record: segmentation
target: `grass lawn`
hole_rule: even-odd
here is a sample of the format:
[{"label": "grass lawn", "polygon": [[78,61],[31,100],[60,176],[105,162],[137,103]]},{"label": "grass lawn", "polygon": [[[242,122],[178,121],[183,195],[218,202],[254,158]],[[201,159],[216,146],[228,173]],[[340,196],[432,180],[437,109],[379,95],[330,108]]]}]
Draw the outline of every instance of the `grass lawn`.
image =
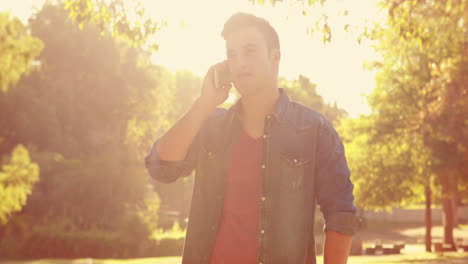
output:
[{"label": "grass lawn", "polygon": [[[427,253],[412,253],[408,254],[393,255],[379,256],[353,256],[348,259],[348,264],[393,264],[400,263],[423,264],[461,264],[468,263],[468,253],[444,253],[443,255],[439,254]],[[323,263],[322,259],[317,258],[317,263]]]},{"label": "grass lawn", "polygon": [[[439,254],[425,253],[409,253],[407,254],[380,256],[350,256],[348,263],[351,264],[394,264],[399,263],[422,264],[459,264],[468,263],[468,253],[444,253],[443,255]],[[151,258],[129,259],[51,259],[22,261],[0,261],[0,264],[79,264],[159,264],[180,264],[181,258],[179,257],[167,257],[163,258]],[[317,256],[317,263],[323,263],[322,256]]]}]

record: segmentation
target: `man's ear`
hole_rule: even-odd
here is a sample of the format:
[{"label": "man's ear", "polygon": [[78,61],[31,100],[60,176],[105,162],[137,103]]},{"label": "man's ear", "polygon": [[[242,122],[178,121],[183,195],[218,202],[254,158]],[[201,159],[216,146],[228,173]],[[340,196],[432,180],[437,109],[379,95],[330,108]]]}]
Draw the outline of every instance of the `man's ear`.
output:
[{"label": "man's ear", "polygon": [[279,67],[280,57],[281,59],[281,53],[279,48],[273,48],[270,52],[270,57],[275,66]]},{"label": "man's ear", "polygon": [[270,57],[273,62],[278,66],[279,64],[279,62],[281,58],[281,53],[279,49],[278,48],[274,48],[270,50]]},{"label": "man's ear", "polygon": [[280,59],[281,55],[281,53],[279,49],[277,48],[275,48],[271,50],[271,55],[274,61],[279,64]]}]

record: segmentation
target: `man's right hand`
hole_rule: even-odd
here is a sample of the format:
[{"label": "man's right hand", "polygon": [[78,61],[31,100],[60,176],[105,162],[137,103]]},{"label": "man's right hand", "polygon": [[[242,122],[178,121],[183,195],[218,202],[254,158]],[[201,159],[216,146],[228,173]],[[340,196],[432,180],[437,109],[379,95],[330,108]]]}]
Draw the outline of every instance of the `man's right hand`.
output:
[{"label": "man's right hand", "polygon": [[[191,145],[205,120],[209,117],[210,113],[219,105],[223,103],[228,97],[229,91],[232,86],[229,84],[222,87],[214,87],[214,69],[223,69],[221,67],[227,67],[226,61],[212,66],[209,70],[205,77],[200,97],[195,102],[187,113],[179,120],[161,137],[156,146],[156,150],[159,155],[161,160],[172,161],[176,161],[185,160],[187,154]],[[153,175],[157,178],[159,176]]]},{"label": "man's right hand", "polygon": [[229,95],[229,91],[232,87],[232,84],[226,84],[221,87],[215,87],[214,75],[214,71],[223,69],[224,67],[228,67],[227,60],[222,62],[214,65],[210,67],[210,68],[205,76],[200,97],[199,96],[199,101],[201,101],[206,107],[215,108],[219,105],[226,101]]}]

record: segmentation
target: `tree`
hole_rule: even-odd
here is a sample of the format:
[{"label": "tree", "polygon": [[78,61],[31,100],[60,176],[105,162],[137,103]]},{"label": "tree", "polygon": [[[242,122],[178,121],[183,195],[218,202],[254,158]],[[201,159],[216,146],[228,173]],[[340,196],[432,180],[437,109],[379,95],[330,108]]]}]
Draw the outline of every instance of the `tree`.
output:
[{"label": "tree", "polygon": [[[32,35],[42,40],[45,46],[38,60],[39,69],[21,80],[9,93],[0,95],[0,112],[1,132],[0,153],[9,153],[14,146],[21,143],[31,146],[33,159],[37,160],[42,169],[41,181],[37,183],[26,206],[17,214],[18,218],[28,216],[28,224],[32,235],[47,227],[61,235],[76,232],[96,234],[96,239],[105,239],[117,235],[121,236],[122,243],[134,252],[139,251],[150,234],[156,228],[159,200],[148,184],[147,174],[142,163],[142,158],[148,147],[141,148],[141,142],[153,136],[158,128],[159,112],[159,90],[162,80],[156,79],[161,68],[151,64],[148,52],[130,46],[107,35],[101,36],[100,31],[91,25],[87,25],[81,30],[67,19],[68,13],[60,6],[46,4],[30,21]],[[131,120],[152,123],[151,130],[130,142]],[[75,245],[80,250],[85,249]]]},{"label": "tree", "polygon": [[289,81],[283,78],[279,78],[279,87],[283,87],[287,89],[288,93],[292,100],[299,102],[312,109],[324,115],[328,120],[337,125],[339,121],[347,116],[347,112],[336,105],[336,102],[332,107],[330,104],[326,104],[322,96],[317,93],[316,88],[316,84],[312,83],[308,78],[301,75],[299,75],[297,80]]},{"label": "tree", "polygon": [[0,88],[2,92],[7,92],[9,86],[16,84],[23,75],[30,72],[32,63],[35,57],[39,54],[43,47],[42,41],[30,35],[27,29],[17,17],[11,17],[9,13],[0,13]]},{"label": "tree", "polygon": [[444,239],[446,243],[454,243],[452,234],[453,224],[453,211],[451,199],[458,189],[462,178],[466,178],[467,165],[468,129],[466,122],[468,99],[465,77],[468,73],[467,39],[466,41],[467,30],[463,24],[468,15],[466,1],[383,1],[383,5],[389,9],[387,27],[376,26],[369,35],[380,42],[377,48],[383,55],[383,61],[377,65],[380,71],[377,82],[377,88],[371,100],[380,116],[384,116],[390,133],[398,129],[406,129],[412,133],[422,135],[424,145],[430,149],[435,161],[432,168],[436,176],[436,182],[441,185],[445,222]]},{"label": "tree", "polygon": [[376,122],[376,116],[371,115],[353,119],[347,119],[343,121],[338,129],[343,136],[353,180],[356,185],[355,192],[356,204],[363,209],[389,209],[393,207],[421,201],[424,196],[424,187],[430,178],[430,174],[427,168],[431,161],[428,151],[422,143],[422,138],[402,131],[381,137],[377,137],[379,130],[383,128]]},{"label": "tree", "polygon": [[33,184],[39,180],[39,168],[37,164],[31,161],[28,151],[24,146],[18,145],[13,151],[7,162],[3,162],[2,169],[0,172],[0,199],[1,203],[0,212],[0,225],[3,225],[7,223],[12,213],[20,211],[26,203],[28,195],[31,195]]},{"label": "tree", "polygon": [[382,118],[376,114],[352,119],[344,120],[339,128],[345,145],[355,188],[356,205],[360,208],[378,210],[418,203],[425,199],[426,209],[425,221],[426,225],[426,250],[431,252],[431,228],[432,224],[431,215],[432,192],[434,188],[434,173],[431,168],[435,160],[429,149],[424,145],[422,136],[403,130],[382,136],[379,131],[387,129],[376,120]]},{"label": "tree", "polygon": [[153,51],[158,50],[158,45],[154,42],[150,42],[150,39],[167,23],[155,21],[146,15],[143,5],[138,1],[132,1],[114,0],[110,1],[98,0],[63,0],[65,9],[69,12],[70,18],[82,28],[87,23],[91,23],[97,26],[101,33],[105,34],[110,32],[112,36],[121,38],[134,46],[147,47]]},{"label": "tree", "polygon": [[[302,6],[296,15],[307,16],[311,15],[311,22],[307,29],[308,34],[312,35],[318,32],[321,36],[321,40],[325,43],[330,43],[332,40],[332,28],[328,20],[330,16],[334,16],[336,14],[331,14],[324,11],[319,11],[320,7],[324,6],[330,1],[324,0],[271,0],[267,1],[263,0],[249,0],[249,2],[263,6],[268,2],[274,6],[278,3],[289,3],[298,4]],[[347,16],[349,12],[348,10],[341,10],[337,12],[340,16]],[[344,30],[348,31],[350,24],[344,24],[343,27]],[[335,27],[333,30],[337,30]]]},{"label": "tree", "polygon": [[[444,221],[444,242],[453,244],[453,209],[451,199],[466,180],[467,148],[467,125],[465,119],[467,112],[466,82],[463,77],[468,75],[468,63],[466,53],[466,28],[462,26],[466,18],[466,1],[383,1],[382,5],[390,12],[385,26],[377,24],[363,34],[377,41],[376,49],[382,54],[382,60],[374,63],[374,68],[378,69],[377,86],[369,98],[372,111],[371,115],[352,122],[355,127],[362,128],[361,143],[359,137],[352,139],[352,144],[372,150],[364,155],[350,153],[351,159],[358,158],[355,162],[361,171],[368,187],[368,178],[378,164],[371,165],[362,163],[372,161],[370,152],[374,157],[383,153],[387,162],[394,159],[393,154],[400,153],[400,159],[396,164],[415,167],[408,169],[409,178],[400,178],[393,175],[391,180],[401,184],[392,188],[391,194],[401,198],[408,197],[400,191],[409,182],[424,186],[426,201],[426,250],[430,251],[430,218],[431,186],[435,183],[439,188],[446,221]],[[413,155],[419,156],[423,162],[414,162]],[[407,143],[412,147],[406,150],[402,149]],[[387,154],[380,146],[392,151]],[[390,185],[385,180],[383,185]],[[382,200],[385,205],[389,201]]]},{"label": "tree", "polygon": [[[31,71],[34,58],[39,54],[43,47],[42,41],[30,35],[27,29],[17,17],[11,17],[9,13],[0,13],[0,90],[5,94],[11,86],[16,84],[20,78]],[[0,226],[6,224],[14,212],[20,211],[27,201],[27,196],[31,193],[34,182],[38,181],[39,177],[39,169],[36,164],[30,160],[28,151],[23,145],[19,144],[11,150],[11,159],[8,164],[3,162],[3,172],[0,172],[0,199],[2,203],[0,210]],[[0,134],[0,143],[5,140]],[[5,155],[10,152],[0,152],[0,155]],[[2,233],[3,228],[0,228],[0,233]]]}]

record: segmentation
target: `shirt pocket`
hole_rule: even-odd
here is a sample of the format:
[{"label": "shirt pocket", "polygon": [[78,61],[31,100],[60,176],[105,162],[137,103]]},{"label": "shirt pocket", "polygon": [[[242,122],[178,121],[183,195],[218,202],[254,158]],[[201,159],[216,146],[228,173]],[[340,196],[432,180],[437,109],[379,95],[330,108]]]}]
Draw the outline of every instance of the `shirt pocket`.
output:
[{"label": "shirt pocket", "polygon": [[281,177],[281,184],[283,189],[289,191],[295,191],[303,189],[304,183],[304,179],[305,175],[308,171],[311,163],[311,159],[307,157],[302,156],[288,153],[281,153],[280,155],[281,165],[280,163]]}]

